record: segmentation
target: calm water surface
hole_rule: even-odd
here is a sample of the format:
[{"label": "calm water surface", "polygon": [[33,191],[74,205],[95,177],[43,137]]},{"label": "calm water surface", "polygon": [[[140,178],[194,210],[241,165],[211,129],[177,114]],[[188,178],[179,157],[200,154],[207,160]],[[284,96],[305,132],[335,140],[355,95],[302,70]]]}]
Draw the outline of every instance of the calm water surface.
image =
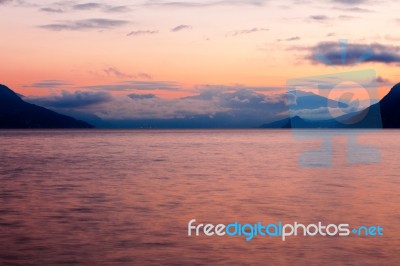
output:
[{"label": "calm water surface", "polygon": [[[379,131],[360,137],[361,142],[374,145],[381,150],[381,163],[351,165],[346,162],[346,139],[338,136],[333,146],[333,167],[328,169],[303,169],[297,165],[300,152],[320,145],[317,140],[298,141],[294,139],[291,131],[259,130],[216,130],[168,131],[0,131],[0,265],[169,265],[216,264],[302,265],[400,265],[400,131]],[[228,223],[236,221],[253,223],[259,221],[292,223],[296,221],[303,223],[348,223],[352,225],[380,225],[384,227],[384,237],[293,237],[284,242],[279,238],[263,237],[247,241],[242,237],[187,237],[187,222],[194,218],[199,222]]]}]

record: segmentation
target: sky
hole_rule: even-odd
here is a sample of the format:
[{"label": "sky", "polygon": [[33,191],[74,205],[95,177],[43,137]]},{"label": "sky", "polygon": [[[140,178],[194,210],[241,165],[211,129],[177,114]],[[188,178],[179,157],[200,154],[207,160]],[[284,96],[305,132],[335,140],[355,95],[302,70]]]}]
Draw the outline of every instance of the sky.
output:
[{"label": "sky", "polygon": [[[31,101],[64,113],[76,112],[93,114],[103,119],[177,118],[198,115],[214,116],[222,112],[245,113],[252,109],[252,115],[265,109],[265,121],[283,112],[275,103],[283,100],[288,80],[366,69],[375,69],[380,98],[384,96],[390,87],[400,81],[399,65],[400,61],[399,2],[392,0],[326,0],[318,1],[296,0],[174,0],[58,1],[0,0],[0,16],[1,50],[0,81]],[[346,40],[346,60],[342,62],[340,41]],[[368,56],[358,62],[367,50]]]}]

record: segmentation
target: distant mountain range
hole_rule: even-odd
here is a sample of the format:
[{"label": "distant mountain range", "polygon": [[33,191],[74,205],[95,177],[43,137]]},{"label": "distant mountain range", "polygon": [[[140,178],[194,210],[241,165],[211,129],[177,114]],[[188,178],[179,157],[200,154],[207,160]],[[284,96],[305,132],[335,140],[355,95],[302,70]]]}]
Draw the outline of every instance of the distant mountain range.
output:
[{"label": "distant mountain range", "polygon": [[20,96],[4,85],[0,85],[0,128],[55,128],[92,128],[93,126],[85,122],[66,116],[36,105],[28,103],[22,100]]},{"label": "distant mountain range", "polygon": [[274,122],[262,125],[261,128],[400,128],[400,83],[397,83],[381,101],[361,111],[344,115],[334,119],[322,120],[315,120],[305,119],[298,116],[285,118]]}]

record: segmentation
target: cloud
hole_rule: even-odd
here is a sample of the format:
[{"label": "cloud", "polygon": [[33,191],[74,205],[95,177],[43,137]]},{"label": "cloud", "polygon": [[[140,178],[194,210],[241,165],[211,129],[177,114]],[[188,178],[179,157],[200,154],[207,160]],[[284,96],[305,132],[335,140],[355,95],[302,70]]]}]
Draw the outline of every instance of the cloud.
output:
[{"label": "cloud", "polygon": [[[163,125],[167,127],[178,127],[183,125],[197,127],[257,127],[264,123],[282,118],[288,115],[288,97],[286,93],[265,95],[254,90],[270,91],[274,88],[262,87],[248,87],[241,85],[222,86],[212,85],[197,87],[198,92],[192,91],[194,95],[187,97],[172,99],[161,98],[152,93],[128,93],[124,95],[120,93],[112,96],[105,86],[99,85],[72,93],[64,91],[60,94],[43,97],[35,97],[27,100],[31,102],[61,112],[78,112],[98,117],[106,121],[114,121],[117,125],[139,127],[149,125]],[[155,85],[163,82],[137,82],[134,89],[139,90],[154,89]],[[117,88],[114,86],[113,90],[129,92],[134,88],[121,87]],[[93,89],[100,90],[102,91],[93,91]]]},{"label": "cloud", "polygon": [[347,12],[364,13],[370,13],[374,11],[368,9],[356,7],[335,7],[334,9]]},{"label": "cloud", "polygon": [[277,108],[282,111],[287,108],[286,101],[286,95],[282,94],[278,95],[267,96],[248,89],[240,89],[230,93],[224,93],[220,95],[220,100],[223,106],[229,107],[235,110],[239,110],[241,111],[245,110],[254,112],[256,110],[259,114],[263,114],[266,110],[271,111]]},{"label": "cloud", "polygon": [[291,37],[284,40],[286,41],[294,41],[302,39],[301,38],[297,36],[293,37]]},{"label": "cloud", "polygon": [[341,20],[346,20],[357,19],[358,17],[346,15],[340,15],[338,18]]},{"label": "cloud", "polygon": [[73,85],[73,84],[67,81],[61,80],[44,80],[28,85],[24,85],[24,87],[31,88],[44,88],[49,89],[53,88],[68,87]]},{"label": "cloud", "polygon": [[[158,81],[128,81],[110,85],[98,85],[81,88],[77,92],[64,91],[60,93],[42,97],[30,97],[27,101],[61,112],[81,112],[97,116],[106,120],[141,119],[199,119],[203,116],[207,117],[216,115],[227,117],[231,122],[250,123],[255,126],[264,122],[265,118],[281,112],[285,105],[283,96],[266,96],[254,90],[269,91],[274,89],[266,87],[248,87],[240,85],[225,86],[215,86],[211,85],[198,87],[198,93],[194,96],[175,99],[158,98],[155,93],[140,93],[146,91],[181,91],[185,90],[178,83]],[[44,87],[59,86],[70,83],[54,80],[48,80],[35,83],[34,85]],[[117,94],[111,95],[114,91],[123,92]],[[122,75],[118,71],[117,75]]]},{"label": "cloud", "polygon": [[371,1],[369,0],[331,0],[334,2],[342,4],[350,5],[361,4],[366,3]]},{"label": "cloud", "polygon": [[50,6],[46,6],[39,9],[40,11],[52,13],[63,13],[69,11],[87,11],[98,10],[109,13],[119,13],[128,12],[132,10],[128,6],[124,5],[118,6],[108,5],[100,3],[93,2],[80,4],[74,4],[73,2],[65,1],[63,2],[57,2],[55,3]]},{"label": "cloud", "polygon": [[72,21],[67,21],[59,23],[50,24],[38,26],[41,28],[53,31],[60,31],[67,30],[78,31],[82,30],[101,29],[109,29],[121,26],[129,23],[129,21],[123,20],[119,20],[99,18],[93,18],[95,19],[91,19]]},{"label": "cloud", "polygon": [[284,39],[277,39],[278,42],[285,41],[296,41],[302,39],[298,36],[293,36],[295,37],[292,37]]},{"label": "cloud", "polygon": [[95,105],[108,102],[112,100],[112,97],[110,93],[102,91],[101,92],[83,91],[77,91],[72,93],[68,91],[64,91],[60,94],[57,94],[44,97],[33,97],[26,99],[29,102],[40,105],[40,106],[58,108],[84,108]]},{"label": "cloud", "polygon": [[83,3],[85,4],[80,4],[74,5],[71,7],[75,10],[90,10],[97,9],[103,7],[103,5],[98,3]]},{"label": "cloud", "polygon": [[126,81],[120,83],[112,84],[85,86],[84,89],[99,90],[110,91],[181,91],[182,89],[179,83],[174,82],[162,81]]},{"label": "cloud", "polygon": [[345,48],[345,54],[342,55],[342,51],[340,45],[336,42],[321,42],[310,49],[311,53],[307,58],[313,62],[318,62],[327,65],[342,65],[342,58],[345,58],[345,65],[351,65],[357,63],[375,62],[380,63],[385,63],[389,64],[394,63],[400,63],[400,47],[398,46],[386,45],[375,43],[369,45],[363,44],[348,44]]},{"label": "cloud", "polygon": [[330,18],[325,15],[312,15],[314,16],[310,16],[310,19],[318,21],[323,21],[330,20],[328,19]]},{"label": "cloud", "polygon": [[245,126],[256,127],[288,111],[286,95],[278,95],[268,96],[246,89],[239,89],[231,91],[223,91],[214,88],[210,88],[193,96],[175,99],[166,99],[157,97],[153,94],[139,94],[117,95],[113,97],[112,101],[90,107],[91,113],[106,120],[126,120],[183,119],[195,121],[194,123],[219,117],[217,126],[225,124],[229,126]]},{"label": "cloud", "polygon": [[111,13],[120,13],[132,11],[131,10],[128,6],[107,6],[109,7],[105,8],[105,11]]},{"label": "cloud", "polygon": [[44,7],[46,8],[41,8],[40,11],[51,13],[63,13],[64,11],[64,10],[60,8]]},{"label": "cloud", "polygon": [[[60,94],[43,97],[30,98],[28,101],[62,112],[82,113],[103,119],[103,125],[109,123],[115,126],[128,127],[158,126],[169,127],[257,127],[265,123],[280,119],[289,115],[289,95],[284,93],[265,95],[245,86],[219,86],[209,85],[204,87],[192,96],[174,99],[161,98],[152,93],[129,93],[125,95],[118,94],[111,97],[110,92],[100,91],[96,92],[89,90],[71,93],[65,91]],[[314,105],[309,108],[296,109],[297,112],[305,117],[322,118],[331,117],[332,110],[328,110],[327,99],[311,98],[313,94],[304,92],[298,100],[304,95],[304,101],[311,101]]]},{"label": "cloud", "polygon": [[152,76],[150,74],[144,73],[131,74],[127,73],[124,72],[115,67],[111,66],[107,67],[108,68],[103,69],[104,74],[109,77],[115,77],[123,79],[133,79],[131,78],[140,79],[144,79],[151,80],[152,78]]},{"label": "cloud", "polygon": [[120,78],[133,78],[133,75],[125,73],[114,67],[108,67],[103,70],[107,76],[112,76]]},{"label": "cloud", "polygon": [[309,19],[318,22],[323,23],[331,21],[336,19],[337,20],[341,21],[346,20],[354,19],[358,18],[358,17],[347,15],[340,15],[336,17],[329,17],[325,15],[313,15],[315,16],[310,16]]},{"label": "cloud", "polygon": [[138,30],[136,31],[132,31],[126,35],[129,36],[133,36],[148,35],[156,34],[159,32],[155,30]]},{"label": "cloud", "polygon": [[38,4],[32,1],[33,2],[26,0],[0,0],[0,5],[12,4],[13,7],[38,7]]},{"label": "cloud", "polygon": [[234,31],[230,33],[227,34],[227,36],[234,36],[232,37],[236,36],[241,35],[254,33],[259,32],[269,31],[269,29],[265,28],[252,28],[250,29],[240,30]]},{"label": "cloud", "polygon": [[149,0],[143,5],[149,6],[170,7],[193,8],[197,8],[217,6],[257,6],[255,7],[264,6],[269,0],[222,0],[206,1],[208,0],[200,1],[167,1],[153,0]]},{"label": "cloud", "polygon": [[165,99],[156,97],[151,94],[140,95],[138,94],[131,94],[123,96],[125,95],[114,96],[112,101],[104,103],[100,105],[95,105],[90,107],[91,113],[101,118],[106,120],[149,119],[158,119],[189,118],[198,115],[211,115],[221,111],[225,111],[224,108],[220,107],[212,101],[205,101],[193,99]]},{"label": "cloud", "polygon": [[192,26],[188,25],[179,25],[171,29],[171,32],[176,32],[184,30],[188,30],[192,29]]},{"label": "cloud", "polygon": [[126,95],[130,98],[135,100],[136,99],[140,100],[145,99],[149,99],[156,98],[156,95],[152,94],[128,94],[130,95]]},{"label": "cloud", "polygon": [[208,85],[204,85],[196,86],[194,89],[195,92],[202,93],[207,92],[216,90],[217,91],[225,91],[230,92],[240,90],[246,90],[258,92],[281,92],[285,90],[286,88],[279,87],[259,86],[248,86],[240,84],[228,85],[210,85],[206,84]]}]

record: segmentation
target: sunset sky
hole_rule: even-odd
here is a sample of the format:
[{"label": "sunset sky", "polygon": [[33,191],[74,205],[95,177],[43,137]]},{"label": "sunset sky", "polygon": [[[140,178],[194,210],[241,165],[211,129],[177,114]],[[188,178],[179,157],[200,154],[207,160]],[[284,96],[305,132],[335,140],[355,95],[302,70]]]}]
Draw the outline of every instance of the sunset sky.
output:
[{"label": "sunset sky", "polygon": [[[211,89],[224,91],[246,89],[257,94],[267,95],[283,93],[288,79],[370,68],[376,70],[382,97],[400,78],[398,67],[400,61],[399,2],[386,0],[325,0],[321,1],[293,0],[282,1],[262,0],[194,0],[98,1],[94,2],[78,1],[52,1],[0,0],[0,15],[1,49],[0,82],[25,96],[45,102],[46,98],[50,101],[89,98],[85,100],[98,116],[100,108],[94,109],[92,100],[101,99],[108,102],[107,109],[111,112],[110,101],[122,101],[119,97],[131,95],[131,99],[148,98],[168,99],[168,105],[176,105],[176,99],[197,95],[203,91]],[[348,42],[347,66],[332,66],[341,63],[339,41],[344,39]],[[365,50],[373,51],[368,59],[350,68]],[[333,65],[319,62],[314,58],[317,53],[325,55]],[[122,111],[134,115],[137,109]],[[198,108],[211,108],[207,105]]]}]

